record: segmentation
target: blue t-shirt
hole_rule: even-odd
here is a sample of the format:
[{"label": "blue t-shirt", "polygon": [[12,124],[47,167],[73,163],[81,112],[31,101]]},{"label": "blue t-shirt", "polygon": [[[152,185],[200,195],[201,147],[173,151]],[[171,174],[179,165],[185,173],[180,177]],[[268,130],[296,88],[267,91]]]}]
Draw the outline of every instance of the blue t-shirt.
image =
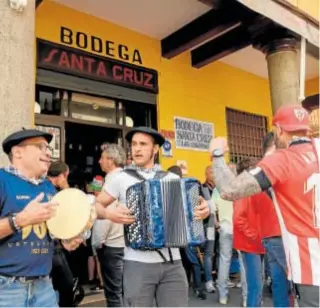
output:
[{"label": "blue t-shirt", "polygon": [[[53,249],[53,242],[48,233],[46,223],[41,223],[43,224],[24,227],[21,232],[17,232],[7,237],[0,240],[0,275],[15,276],[23,276],[27,277],[49,275],[52,267]],[[43,192],[45,195],[42,202],[48,202],[56,192],[54,187],[47,179],[37,185],[23,179],[18,176],[4,170],[0,168],[0,219],[7,216],[11,213],[18,213],[22,211],[30,201]]]}]

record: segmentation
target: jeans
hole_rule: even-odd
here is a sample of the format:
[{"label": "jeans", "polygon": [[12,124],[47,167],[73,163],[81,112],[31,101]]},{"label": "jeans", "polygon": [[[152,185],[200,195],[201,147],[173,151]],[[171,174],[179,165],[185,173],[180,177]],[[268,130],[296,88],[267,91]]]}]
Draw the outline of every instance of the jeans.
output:
[{"label": "jeans", "polygon": [[270,271],[270,275],[272,283],[272,291],[273,303],[274,307],[290,307],[290,284],[287,279],[286,271],[287,271],[286,259],[283,245],[281,237],[273,237],[269,238],[263,239],[263,243],[266,250],[266,259]]},{"label": "jeans", "polygon": [[252,253],[242,252],[242,258],[245,269],[246,274],[247,286],[247,307],[261,307],[262,296],[263,286],[263,255],[256,254]]},{"label": "jeans", "polygon": [[228,290],[229,272],[231,263],[233,248],[233,235],[229,233],[224,231],[222,227],[220,231],[219,242],[219,260],[218,281],[217,285],[218,287],[220,299],[227,299],[228,295]]},{"label": "jeans", "polygon": [[25,282],[21,282],[15,278],[11,278],[0,276],[0,307],[58,307],[56,295],[49,277],[39,279],[32,281]]},{"label": "jeans", "polygon": [[248,299],[247,298],[248,289],[247,286],[246,274],[244,265],[242,256],[240,251],[236,251],[238,252],[238,257],[240,265],[240,271],[241,277],[240,275],[241,280],[242,294],[244,300]]},{"label": "jeans", "polygon": [[53,266],[51,275],[52,277],[52,281],[54,289],[58,292],[59,296],[59,307],[73,307],[73,277],[71,270],[69,267],[65,254],[62,250],[56,250],[53,257]]},{"label": "jeans", "polygon": [[124,263],[123,258],[124,252],[124,248],[110,247],[105,245],[101,248],[97,249],[97,253],[99,261],[101,266],[101,270],[103,282],[104,292],[108,307],[123,307],[122,291],[123,269]]},{"label": "jeans", "polygon": [[193,272],[193,279],[194,289],[196,290],[200,290],[202,289],[201,270],[201,265],[197,256],[197,247],[193,246],[189,246],[185,248],[185,252],[190,263],[191,263]]},{"label": "jeans", "polygon": [[213,257],[215,242],[214,240],[207,240],[205,244],[204,251],[204,268],[205,282],[212,281],[212,273],[213,261]]},{"label": "jeans", "polygon": [[184,268],[183,268],[181,260],[177,260],[172,263],[148,263],[125,260],[124,265],[124,277],[123,281],[124,299],[124,305],[128,307],[154,307],[154,300],[157,307],[188,307],[188,285]]}]

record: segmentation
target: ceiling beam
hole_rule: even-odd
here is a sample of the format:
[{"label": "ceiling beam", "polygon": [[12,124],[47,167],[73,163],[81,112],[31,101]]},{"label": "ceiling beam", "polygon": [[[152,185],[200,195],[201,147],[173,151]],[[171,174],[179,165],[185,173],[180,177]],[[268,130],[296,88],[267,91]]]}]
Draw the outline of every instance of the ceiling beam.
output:
[{"label": "ceiling beam", "polygon": [[220,59],[228,55],[244,48],[251,44],[251,39],[249,34],[245,26],[241,26],[230,31],[214,40],[210,41],[196,49],[191,52],[192,66],[196,68],[200,68],[211,63]]},{"label": "ceiling beam", "polygon": [[242,21],[250,18],[254,13],[237,2],[229,2],[231,4],[218,10],[213,9],[209,11],[165,38],[161,42],[162,52],[162,56],[169,59],[174,57],[188,50],[192,49],[208,40],[218,36],[218,35],[236,27],[240,26]]},{"label": "ceiling beam", "polygon": [[35,4],[36,6],[36,10],[39,6],[43,1],[44,0],[36,0]]},{"label": "ceiling beam", "polygon": [[197,48],[192,51],[191,54],[192,66],[196,68],[200,68],[233,53],[238,51],[251,45],[253,40],[256,35],[260,35],[265,32],[277,27],[271,20],[263,16],[259,15],[254,15],[241,24],[241,26],[233,29],[220,37],[216,38]]}]

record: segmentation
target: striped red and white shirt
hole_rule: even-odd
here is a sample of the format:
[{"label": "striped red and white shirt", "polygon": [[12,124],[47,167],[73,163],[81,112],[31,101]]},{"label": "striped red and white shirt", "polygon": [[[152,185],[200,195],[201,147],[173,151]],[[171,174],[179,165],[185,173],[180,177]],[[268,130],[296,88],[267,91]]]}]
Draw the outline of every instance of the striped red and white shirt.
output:
[{"label": "striped red and white shirt", "polygon": [[265,157],[258,165],[264,172],[270,181],[272,185],[271,193],[279,221],[286,255],[288,271],[288,279],[296,283],[300,284],[320,286],[320,186],[319,157],[320,153],[317,152],[315,143],[319,143],[320,150],[320,139],[313,142],[308,141],[293,143],[286,149],[277,151],[272,155]]}]

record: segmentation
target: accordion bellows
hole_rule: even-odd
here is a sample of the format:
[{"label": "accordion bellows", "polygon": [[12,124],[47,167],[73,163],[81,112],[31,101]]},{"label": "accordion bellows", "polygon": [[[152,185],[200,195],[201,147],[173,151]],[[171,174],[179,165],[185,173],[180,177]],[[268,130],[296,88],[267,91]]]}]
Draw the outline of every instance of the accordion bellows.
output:
[{"label": "accordion bellows", "polygon": [[125,226],[126,241],[128,246],[135,249],[148,250],[158,249],[167,247],[172,248],[184,247],[188,245],[199,245],[204,243],[205,239],[203,222],[195,219],[193,213],[196,207],[199,203],[201,184],[195,179],[190,178],[178,179],[149,179],[148,180],[135,184],[127,189],[127,205],[136,219],[135,223]]}]

